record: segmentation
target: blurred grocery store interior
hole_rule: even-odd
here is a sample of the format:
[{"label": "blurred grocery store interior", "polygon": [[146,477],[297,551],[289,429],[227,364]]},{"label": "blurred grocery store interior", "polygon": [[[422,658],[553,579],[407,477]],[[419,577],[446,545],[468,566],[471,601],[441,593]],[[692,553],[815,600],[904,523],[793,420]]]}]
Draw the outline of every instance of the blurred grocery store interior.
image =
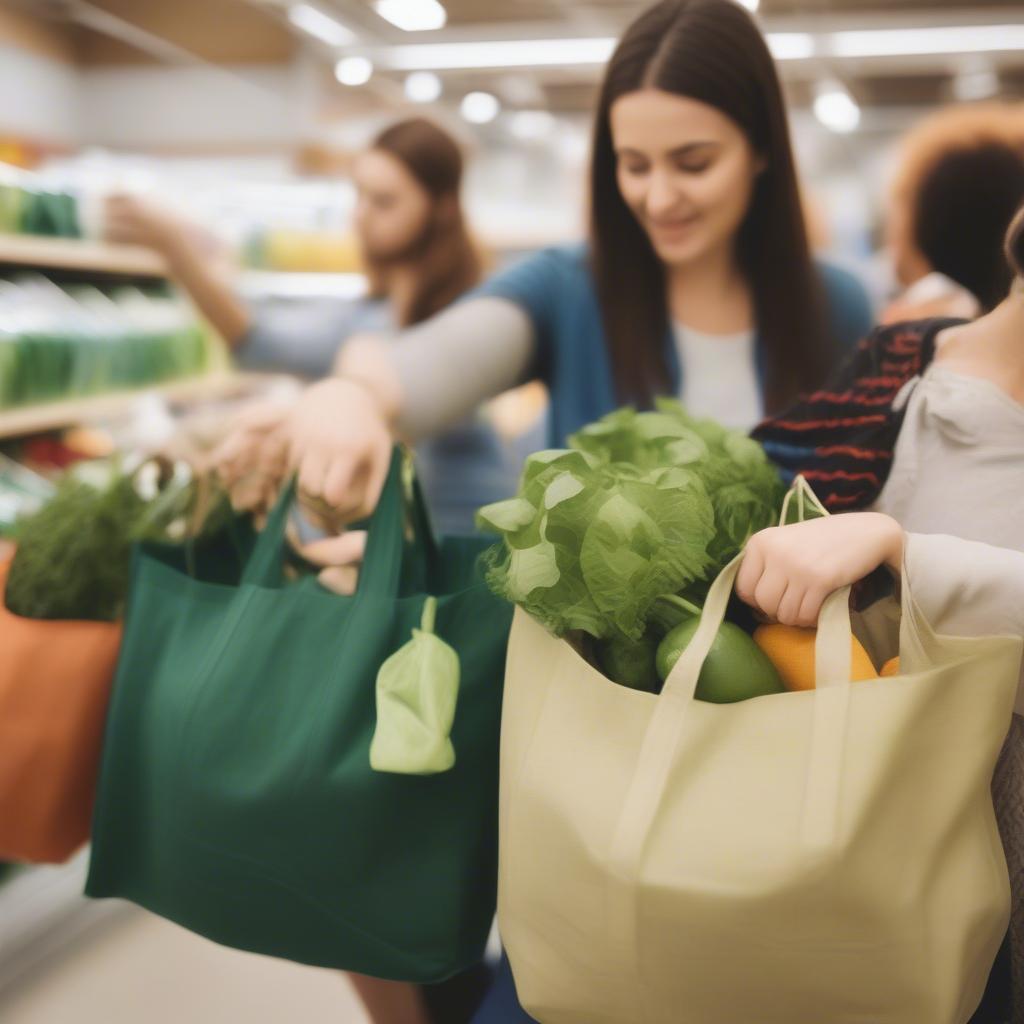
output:
[{"label": "blurred grocery store interior", "polygon": [[[254,366],[236,353],[209,310],[199,310],[166,251],[110,197],[129,198],[181,225],[240,308],[272,321],[358,302],[374,290],[354,223],[360,196],[351,173],[359,153],[398,120],[425,117],[456,139],[465,162],[461,193],[466,223],[487,274],[541,248],[586,239],[590,142],[598,86],[617,39],[647,4],[637,0],[0,0],[0,530],[50,495],[55,472],[76,462],[165,445],[186,420],[197,438],[215,436],[225,414],[248,396],[292,393],[304,365],[300,330],[292,367]],[[899,182],[938,145],[920,127],[941,112],[969,119],[932,132],[1006,140],[1024,155],[1024,7],[1019,0],[741,0],[763,29],[783,81],[813,251],[860,278],[878,317],[913,284],[888,243]],[[82,854],[61,866],[0,865],[0,1020],[7,1024],[139,1024],[269,1022],[360,1024],[366,1019],[347,980],[338,974],[224,949],[126,904],[86,902],[81,896],[86,860]],[[546,401],[539,388],[527,388],[491,410],[512,461],[534,442]],[[980,286],[962,285],[984,307]]]}]

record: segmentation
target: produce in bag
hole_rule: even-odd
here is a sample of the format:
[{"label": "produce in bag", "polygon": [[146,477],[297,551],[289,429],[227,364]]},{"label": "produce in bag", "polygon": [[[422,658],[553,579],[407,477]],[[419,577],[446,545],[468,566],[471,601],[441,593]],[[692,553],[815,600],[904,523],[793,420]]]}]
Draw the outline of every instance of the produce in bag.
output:
[{"label": "produce in bag", "polygon": [[[777,623],[760,625],[753,634],[753,642],[770,660],[775,667],[786,689],[792,691],[814,690],[816,683],[815,648],[817,629],[795,627]],[[851,681],[862,681],[879,677],[867,652],[856,636],[851,635]]]},{"label": "produce in bag", "polygon": [[[726,621],[720,627],[701,669],[696,692],[697,699],[715,703],[729,703],[784,691],[783,681],[771,660],[742,628]],[[663,683],[700,626],[700,616],[694,616],[680,624],[667,634],[658,646],[656,658],[658,675]]]},{"label": "produce in bag", "polygon": [[[16,525],[17,550],[12,561],[0,563],[0,808],[0,858],[39,863],[62,863],[88,840],[110,692],[121,645],[121,616],[129,581],[132,538],[179,539],[186,528],[195,536],[184,545],[152,544],[169,563],[186,563],[193,578],[233,579],[241,573],[242,553],[237,523],[220,532],[216,516],[206,515],[205,482],[192,480],[184,466],[151,459],[129,473],[121,462],[83,464],[62,479],[54,496]],[[204,536],[213,524],[219,536]]]},{"label": "produce in bag", "polygon": [[571,436],[569,449],[538,452],[527,459],[517,497],[481,508],[477,524],[503,539],[489,554],[487,578],[493,590],[526,610],[557,637],[579,633],[594,641],[594,658],[608,676],[620,684],[653,691],[660,686],[655,654],[664,634],[679,621],[665,622],[663,598],[679,595],[698,611],[709,584],[752,534],[777,522],[785,487],[759,445],[742,434],[690,416],[678,402],[661,399],[653,412],[620,409]]},{"label": "produce in bag", "polygon": [[[123,612],[129,581],[132,544],[140,540],[182,540],[189,520],[197,512],[201,488],[184,464],[173,465],[152,459],[129,473],[122,462],[87,464],[63,476],[53,497],[36,512],[15,524],[12,535],[18,547],[10,567],[6,587],[6,607],[23,618],[116,621]],[[233,517],[226,495],[218,492],[203,511],[201,535],[217,530]]]},{"label": "produce in bag", "polygon": [[885,678],[897,676],[900,672],[900,660],[899,655],[897,655],[885,662],[879,672],[879,676]]}]

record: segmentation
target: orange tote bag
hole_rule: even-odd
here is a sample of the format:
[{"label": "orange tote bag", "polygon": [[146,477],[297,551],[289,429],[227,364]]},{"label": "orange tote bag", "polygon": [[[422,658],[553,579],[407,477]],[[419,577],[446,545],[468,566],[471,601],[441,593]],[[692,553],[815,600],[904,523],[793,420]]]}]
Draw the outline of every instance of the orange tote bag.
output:
[{"label": "orange tote bag", "polygon": [[[88,840],[107,708],[123,629],[120,623],[85,621],[28,619],[11,613],[0,599],[0,859],[50,864],[65,861]],[[0,595],[4,594],[10,561],[0,563]]]}]

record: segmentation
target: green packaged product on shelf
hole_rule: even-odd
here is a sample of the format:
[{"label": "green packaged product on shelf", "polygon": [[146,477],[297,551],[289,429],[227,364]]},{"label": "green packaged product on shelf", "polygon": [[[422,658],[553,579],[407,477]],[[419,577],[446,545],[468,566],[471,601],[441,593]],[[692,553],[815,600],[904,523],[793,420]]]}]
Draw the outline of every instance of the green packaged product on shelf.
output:
[{"label": "green packaged product on shelf", "polygon": [[9,233],[16,233],[21,229],[22,219],[22,211],[24,203],[24,193],[22,189],[16,186],[8,184],[0,184],[0,232]]},{"label": "green packaged product on shelf", "polygon": [[89,285],[63,289],[42,278],[27,278],[12,282],[0,282],[0,320],[8,329],[0,338],[0,409],[133,389],[201,374],[210,366],[211,340],[192,312],[167,294],[120,288],[110,294]]},{"label": "green packaged product on shelf", "polygon": [[45,236],[75,238],[82,236],[78,220],[77,201],[73,196],[63,193],[36,191],[23,191],[21,208],[20,229],[21,233]]}]

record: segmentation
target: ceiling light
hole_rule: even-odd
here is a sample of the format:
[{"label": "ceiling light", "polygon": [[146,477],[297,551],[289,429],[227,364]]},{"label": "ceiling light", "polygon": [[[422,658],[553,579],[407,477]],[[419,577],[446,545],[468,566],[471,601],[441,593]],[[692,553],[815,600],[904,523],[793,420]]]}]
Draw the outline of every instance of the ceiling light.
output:
[{"label": "ceiling light", "polygon": [[335,74],[338,81],[347,86],[360,86],[366,84],[371,78],[373,71],[373,65],[371,61],[364,57],[355,56],[342,59],[336,63]]},{"label": "ceiling light", "polygon": [[388,49],[388,60],[391,67],[402,70],[425,69],[461,69],[526,66],[568,66],[582,64],[604,64],[611,55],[617,42],[610,38],[521,40],[413,45],[400,45]]},{"label": "ceiling light", "polygon": [[420,31],[441,29],[445,26],[447,19],[447,12],[438,0],[378,0],[373,6],[378,15],[397,27],[406,31]]},{"label": "ceiling light", "polygon": [[[396,45],[381,51],[382,62],[394,70],[445,70],[555,66],[605,65],[613,53],[618,40],[607,37],[587,37],[583,38],[504,40],[470,42]],[[781,32],[768,35],[770,49],[777,60],[806,59],[814,54],[814,39],[809,33]]]},{"label": "ceiling light", "polygon": [[959,53],[1009,51],[1024,49],[1024,25],[1005,25],[948,26],[927,28],[844,31],[832,33],[829,38],[829,52],[835,56],[849,58],[952,54]]},{"label": "ceiling light", "polygon": [[434,73],[427,71],[418,71],[409,74],[405,80],[404,87],[405,95],[410,101],[420,103],[428,103],[436,101],[442,93],[442,83],[440,78]]},{"label": "ceiling light", "polygon": [[834,81],[829,81],[818,84],[813,106],[814,113],[819,122],[831,131],[844,134],[856,130],[861,120],[861,110],[853,98],[841,83]]},{"label": "ceiling light", "polygon": [[771,53],[775,60],[779,61],[792,60],[805,60],[814,56],[816,47],[815,40],[811,34],[802,32],[775,32],[766,34],[766,39]]},{"label": "ceiling light", "polygon": [[500,104],[497,98],[490,93],[480,92],[471,92],[465,96],[461,104],[461,113],[464,119],[473,124],[486,124],[494,120],[500,111]]},{"label": "ceiling light", "polygon": [[[968,25],[930,28],[901,28],[839,31],[816,36],[806,32],[770,32],[766,38],[773,57],[778,61],[807,60],[823,56],[837,58],[891,57],[1024,50],[1024,25]],[[557,66],[604,65],[611,56],[618,40],[608,37],[584,37],[580,38],[503,40],[399,45],[380,50],[381,63],[394,70],[448,70]]]},{"label": "ceiling light", "polygon": [[299,29],[331,46],[341,46],[355,41],[355,36],[346,26],[311,5],[303,3],[292,6],[288,12],[289,21]]},{"label": "ceiling light", "polygon": [[757,11],[760,5],[760,0],[739,0],[740,4],[752,13]]}]

